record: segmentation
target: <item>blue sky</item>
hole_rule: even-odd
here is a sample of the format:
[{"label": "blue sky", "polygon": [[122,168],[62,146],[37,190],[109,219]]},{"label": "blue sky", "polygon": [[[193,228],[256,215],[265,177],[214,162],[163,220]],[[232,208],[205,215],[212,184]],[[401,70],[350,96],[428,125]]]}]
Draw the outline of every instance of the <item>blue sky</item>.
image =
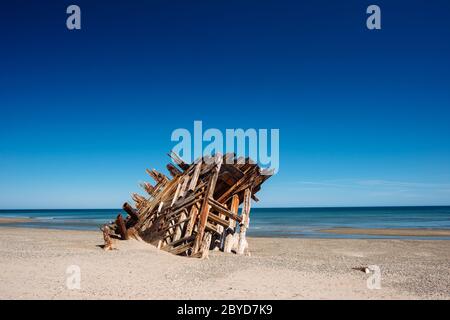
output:
[{"label": "blue sky", "polygon": [[[264,185],[258,206],[318,206],[449,205],[450,199],[450,4],[446,1],[288,1],[284,0],[248,1],[237,0],[217,1],[55,1],[3,4],[0,16],[0,208],[115,208],[129,198],[130,193],[139,191],[138,182],[148,180],[144,168],[163,169],[168,160],[166,154],[175,144],[169,140],[175,128],[193,128],[193,120],[202,120],[204,128],[280,128],[280,172]],[[82,30],[70,31],[65,28],[66,6],[78,3],[82,12]],[[382,9],[382,30],[368,31],[365,26],[367,5],[377,3]]]}]

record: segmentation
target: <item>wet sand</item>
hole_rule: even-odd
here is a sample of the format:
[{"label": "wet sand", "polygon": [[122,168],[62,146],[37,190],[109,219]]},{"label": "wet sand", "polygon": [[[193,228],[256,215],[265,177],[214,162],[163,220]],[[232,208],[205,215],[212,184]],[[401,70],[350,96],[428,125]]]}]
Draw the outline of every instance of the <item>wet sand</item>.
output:
[{"label": "wet sand", "polygon": [[30,222],[32,220],[29,218],[0,218],[0,224],[20,223],[26,222]]},{"label": "wet sand", "polygon": [[358,228],[333,228],[331,229],[324,229],[319,231],[323,232],[336,234],[357,235],[372,235],[389,236],[393,236],[428,237],[450,237],[450,229],[411,229],[413,228],[405,229],[392,229]]}]

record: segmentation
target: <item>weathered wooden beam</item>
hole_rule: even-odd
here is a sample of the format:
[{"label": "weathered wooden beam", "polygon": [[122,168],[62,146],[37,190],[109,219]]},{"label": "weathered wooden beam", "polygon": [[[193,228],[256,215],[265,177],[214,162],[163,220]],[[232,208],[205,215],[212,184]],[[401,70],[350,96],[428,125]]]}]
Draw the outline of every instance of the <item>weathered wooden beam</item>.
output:
[{"label": "weathered wooden beam", "polygon": [[190,165],[184,162],[177,154],[172,151],[168,154],[169,156],[181,169],[186,170],[190,167]]},{"label": "weathered wooden beam", "polygon": [[206,226],[208,214],[209,212],[210,206],[208,202],[208,198],[212,196],[214,192],[220,168],[222,164],[223,158],[219,153],[215,158],[217,160],[213,169],[209,182],[207,186],[206,194],[201,208],[199,220],[199,225],[194,247],[194,253],[197,253],[199,251],[202,239],[203,239],[205,226]]},{"label": "weathered wooden beam", "polygon": [[249,222],[250,218],[249,218],[251,202],[251,191],[250,189],[246,189],[244,195],[244,199],[242,211],[242,222],[240,226],[239,242],[238,246],[237,253],[238,254],[242,255],[247,247],[248,247],[248,244],[246,238],[246,232],[249,226]]},{"label": "weathered wooden beam", "polygon": [[172,164],[168,163],[166,167],[167,167],[167,169],[172,176],[172,177],[176,177],[177,176],[182,175],[182,172]]},{"label": "weathered wooden beam", "polygon": [[244,174],[240,169],[233,165],[226,165],[221,169],[225,172],[228,172],[237,180],[241,179],[244,175]]},{"label": "weathered wooden beam", "polygon": [[192,244],[193,243],[189,242],[188,243],[178,246],[169,250],[169,252],[176,255],[180,255],[180,254],[184,253],[191,248]]},{"label": "weathered wooden beam", "polygon": [[189,175],[187,175],[182,178],[182,188],[181,186],[179,197],[182,198],[185,196],[187,189],[190,178]]},{"label": "weathered wooden beam", "polygon": [[213,234],[217,233],[217,226],[212,224],[208,222],[205,225],[205,229],[204,227],[205,232],[208,231],[213,233]]},{"label": "weathered wooden beam", "polygon": [[137,231],[134,226],[127,228],[127,232],[128,238],[141,239],[140,236],[139,236]]},{"label": "weathered wooden beam", "polygon": [[141,184],[141,186],[149,195],[153,196],[155,195],[156,187],[155,187],[149,183],[147,182],[145,182]]},{"label": "weathered wooden beam", "polygon": [[107,251],[113,249],[113,244],[110,235],[110,228],[106,225],[101,228],[103,235],[104,241],[103,250]]},{"label": "weathered wooden beam", "polygon": [[[226,227],[228,227],[229,223],[227,220],[223,219],[219,216],[211,212],[210,212],[208,216],[208,220],[210,220],[215,223],[219,226]],[[218,232],[221,233],[221,229],[219,228],[218,227]]]},{"label": "weathered wooden beam", "polygon": [[[181,220],[176,223],[166,227],[165,228],[160,231],[163,232],[164,232],[170,229],[173,229],[184,223],[189,222],[190,218],[190,217],[188,218],[183,219],[185,220]],[[172,235],[167,235],[163,238],[165,239],[169,236],[171,236]]]},{"label": "weathered wooden beam", "polygon": [[176,201],[177,201],[178,197],[179,194],[182,186],[181,183],[179,183],[176,190],[171,203],[171,206],[173,206]]},{"label": "weathered wooden beam", "polygon": [[253,167],[240,179],[224,193],[217,200],[217,201],[222,203],[227,201],[229,197],[235,193],[238,193],[240,188],[244,185],[248,184],[248,183],[256,172],[258,167]]},{"label": "weathered wooden beam", "polygon": [[211,233],[206,233],[203,240],[200,252],[201,252],[201,259],[204,259],[208,258],[212,237]]},{"label": "weathered wooden beam", "polygon": [[235,160],[235,156],[236,156],[234,152],[229,152],[224,155],[224,164],[234,164]]},{"label": "weathered wooden beam", "polygon": [[123,240],[127,240],[129,239],[127,231],[125,224],[125,223],[121,214],[118,214],[117,218],[116,219],[116,224],[118,227],[119,232],[121,237]]},{"label": "weathered wooden beam", "polygon": [[136,205],[137,208],[141,208],[146,202],[146,198],[136,193],[133,193],[132,196],[133,201],[135,201]]},{"label": "weathered wooden beam", "polygon": [[178,225],[175,230],[175,234],[173,240],[177,240],[181,238],[183,229],[184,229],[184,223],[186,220],[186,215],[184,210],[180,215],[180,216],[176,224]]},{"label": "weathered wooden beam", "polygon": [[188,242],[194,240],[196,236],[192,235],[180,239],[176,241],[174,241],[170,243],[166,246],[161,248],[162,250],[166,250],[166,251],[173,247],[177,246],[177,245],[182,243],[186,241]]},{"label": "weathered wooden beam", "polygon": [[197,206],[194,204],[191,209],[190,214],[190,219],[186,228],[186,232],[185,234],[186,236],[190,236],[194,230],[195,223],[197,219],[198,213],[199,212]]},{"label": "weathered wooden beam", "polygon": [[154,169],[151,170],[147,169],[146,168],[146,172],[158,183],[169,181],[169,179],[163,174]]},{"label": "weathered wooden beam", "polygon": [[129,203],[125,202],[122,207],[125,212],[133,219],[137,221],[139,220],[139,215],[138,211],[133,208]]},{"label": "weathered wooden beam", "polygon": [[168,214],[168,217],[170,217],[177,214],[183,210],[187,210],[190,206],[197,203],[202,202],[202,196],[201,196],[194,198],[180,206],[175,206],[171,208],[172,212]]},{"label": "weathered wooden beam", "polygon": [[[228,224],[228,222],[225,218],[225,214],[218,214],[220,215],[216,217],[219,219],[217,223],[217,233],[219,234],[214,237],[214,250],[223,250],[224,241],[225,237],[225,231]],[[210,216],[215,214],[210,212],[209,218]]]},{"label": "weathered wooden beam", "polygon": [[170,229],[172,228],[170,227],[174,227],[175,223],[172,219],[169,222],[168,220],[169,227],[165,229],[167,230],[165,235],[164,240],[165,241],[168,243],[169,243],[176,240],[178,239],[174,239],[175,235],[175,231]]},{"label": "weathered wooden beam", "polygon": [[192,192],[195,191],[200,173],[202,165],[202,161],[201,160],[196,164],[194,173],[190,182],[189,188],[188,190]]},{"label": "weathered wooden beam", "polygon": [[[224,252],[229,253],[231,253],[234,243],[234,236],[236,226],[236,222],[234,219],[230,219],[228,229],[226,229],[225,234]],[[231,207],[231,209],[230,207],[232,213],[237,215],[238,213],[239,203],[239,199],[238,195],[234,195],[232,198]]]},{"label": "weathered wooden beam", "polygon": [[208,202],[215,210],[216,210],[221,214],[222,214],[231,219],[235,220],[239,222],[242,222],[242,218],[228,210],[227,208],[223,206],[219,203],[210,198],[209,197]]}]

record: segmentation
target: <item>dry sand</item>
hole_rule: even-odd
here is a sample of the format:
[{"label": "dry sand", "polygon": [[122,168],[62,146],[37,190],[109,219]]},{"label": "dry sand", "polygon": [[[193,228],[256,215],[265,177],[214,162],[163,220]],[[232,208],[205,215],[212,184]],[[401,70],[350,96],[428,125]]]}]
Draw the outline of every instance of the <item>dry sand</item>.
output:
[{"label": "dry sand", "polygon": [[[0,231],[0,299],[216,299],[427,299],[431,298],[450,299],[450,241],[418,240],[293,239],[249,238],[252,256],[242,256],[213,252],[208,260],[191,259],[175,256],[159,251],[155,247],[136,241],[121,241],[117,250],[106,252],[97,246],[103,243],[100,232],[29,229],[2,227]],[[381,269],[381,289],[368,289],[365,282],[370,275],[351,268],[377,264]],[[69,265],[78,265],[81,270],[81,290],[69,290],[66,285],[66,270]]]}]

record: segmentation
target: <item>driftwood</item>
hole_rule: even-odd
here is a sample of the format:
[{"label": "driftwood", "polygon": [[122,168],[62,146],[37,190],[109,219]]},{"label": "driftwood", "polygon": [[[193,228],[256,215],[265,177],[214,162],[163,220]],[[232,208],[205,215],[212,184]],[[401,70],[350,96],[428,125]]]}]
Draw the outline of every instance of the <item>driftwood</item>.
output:
[{"label": "driftwood", "polygon": [[115,249],[113,247],[113,243],[110,234],[110,230],[108,226],[104,226],[102,229],[104,241],[104,244],[103,249],[106,251]]},{"label": "driftwood", "polygon": [[[134,207],[128,203],[123,204],[123,209],[127,216],[125,220],[120,213],[114,222],[102,228],[105,241],[105,248],[109,248],[110,244],[106,243],[112,234],[119,235],[121,240],[127,240],[132,237],[141,239],[173,254],[193,257],[206,258],[210,249],[222,250],[228,253],[233,251],[238,254],[248,253],[248,244],[246,238],[246,233],[249,227],[251,200],[257,201],[255,194],[260,190],[261,184],[270,177],[270,173],[262,171],[259,166],[247,158],[236,159],[234,154],[218,155],[201,159],[191,164],[186,163],[177,155],[171,152],[170,156],[174,163],[167,164],[167,169],[172,179],[155,170],[146,170],[155,182],[154,184],[146,182],[141,185],[148,195],[146,197],[133,193]],[[242,203],[242,209],[239,215],[239,207]]]}]

